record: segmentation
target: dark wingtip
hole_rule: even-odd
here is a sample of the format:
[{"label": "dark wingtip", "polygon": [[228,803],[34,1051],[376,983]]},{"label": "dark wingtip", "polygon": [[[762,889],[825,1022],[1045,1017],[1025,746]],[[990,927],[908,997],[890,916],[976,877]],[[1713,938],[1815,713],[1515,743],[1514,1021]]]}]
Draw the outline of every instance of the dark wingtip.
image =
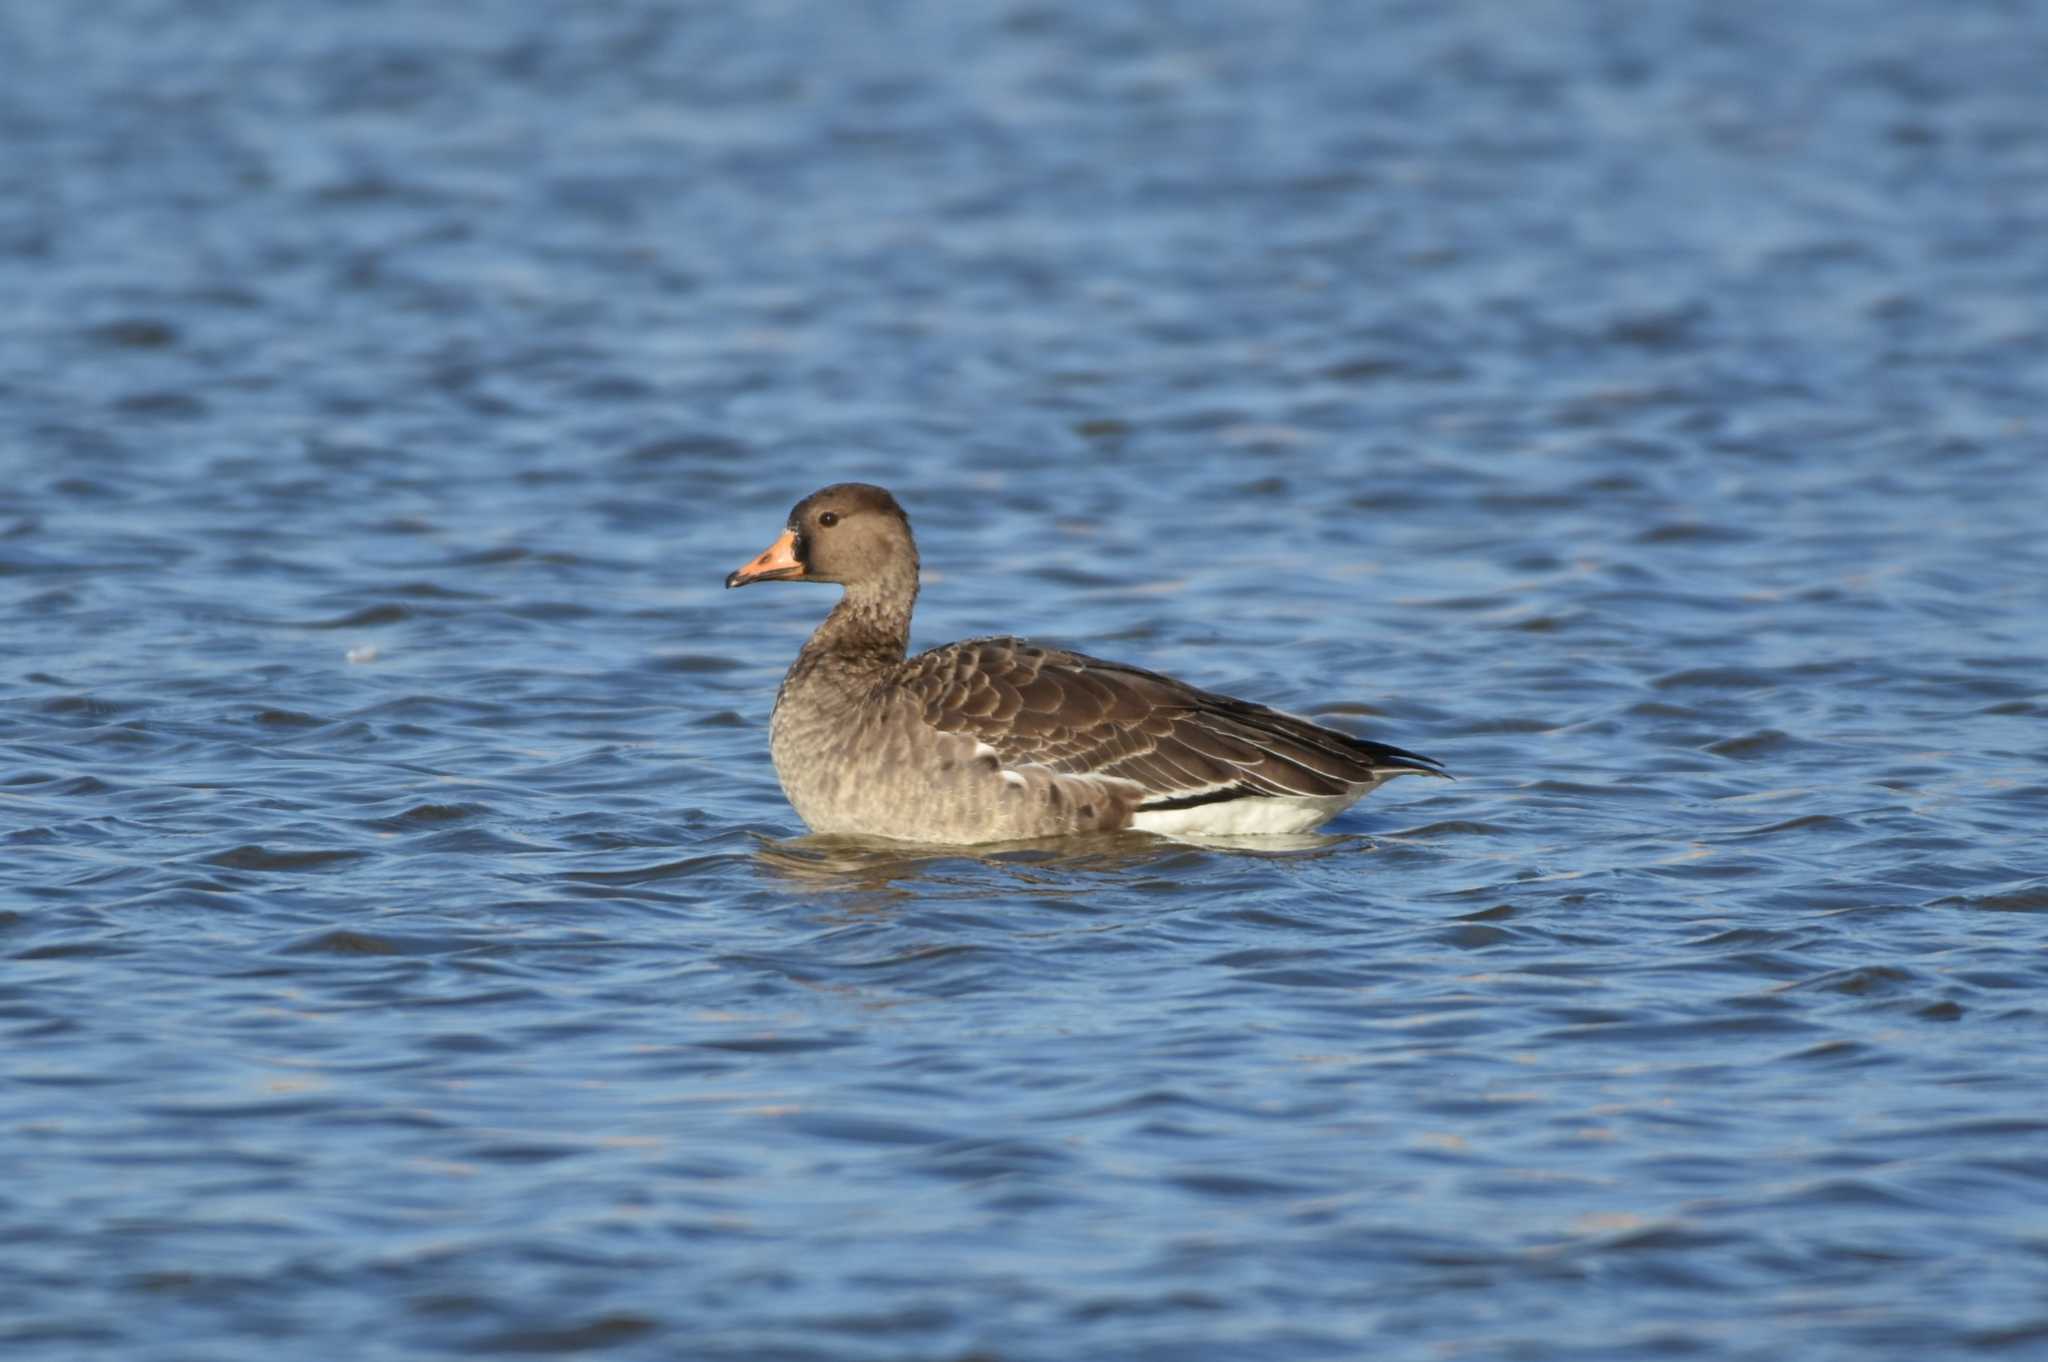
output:
[{"label": "dark wingtip", "polygon": [[1349,741],[1368,756],[1375,766],[1436,776],[1448,779],[1455,779],[1438,759],[1389,745],[1347,735]]}]

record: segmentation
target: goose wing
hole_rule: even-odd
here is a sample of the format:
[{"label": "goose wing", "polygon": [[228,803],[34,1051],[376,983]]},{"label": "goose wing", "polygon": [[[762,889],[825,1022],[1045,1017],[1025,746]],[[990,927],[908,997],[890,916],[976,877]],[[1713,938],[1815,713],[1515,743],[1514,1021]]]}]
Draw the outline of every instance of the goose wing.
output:
[{"label": "goose wing", "polygon": [[1251,796],[1327,797],[1346,794],[1401,772],[1444,775],[1439,762],[1415,753],[1355,737],[1270,708],[1197,688],[1151,671],[1012,638],[984,638],[938,648],[906,661],[900,682],[933,729],[969,735],[993,749],[1002,766],[1042,765],[1060,773],[1112,778],[1139,786],[1144,810],[1165,810]]}]

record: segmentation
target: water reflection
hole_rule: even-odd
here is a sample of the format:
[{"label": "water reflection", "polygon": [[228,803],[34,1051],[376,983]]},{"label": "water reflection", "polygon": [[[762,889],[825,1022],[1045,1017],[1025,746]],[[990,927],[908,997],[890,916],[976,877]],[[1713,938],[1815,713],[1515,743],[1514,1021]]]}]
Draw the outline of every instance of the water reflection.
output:
[{"label": "water reflection", "polygon": [[798,885],[873,892],[907,893],[911,887],[974,879],[981,891],[989,886],[974,872],[989,872],[1037,892],[1056,885],[1072,891],[1079,877],[1121,878],[1142,870],[1165,875],[1194,872],[1218,855],[1259,859],[1315,859],[1348,852],[1376,850],[1373,840],[1360,834],[1306,834],[1248,837],[1171,838],[1147,833],[1125,832],[968,846],[906,843],[833,834],[780,839],[760,837],[754,862],[771,878]]}]

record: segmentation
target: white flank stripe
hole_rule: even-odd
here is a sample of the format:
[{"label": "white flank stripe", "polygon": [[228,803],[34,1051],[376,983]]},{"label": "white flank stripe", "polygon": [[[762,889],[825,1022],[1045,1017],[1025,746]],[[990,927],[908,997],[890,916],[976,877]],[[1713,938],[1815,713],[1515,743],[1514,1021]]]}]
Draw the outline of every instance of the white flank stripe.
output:
[{"label": "white flank stripe", "polygon": [[1136,812],[1132,819],[1131,828],[1168,836],[1185,835],[1234,836],[1304,833],[1322,825],[1362,797],[1372,787],[1366,786],[1346,794],[1319,797],[1303,796],[1272,796],[1246,797],[1185,808]]}]

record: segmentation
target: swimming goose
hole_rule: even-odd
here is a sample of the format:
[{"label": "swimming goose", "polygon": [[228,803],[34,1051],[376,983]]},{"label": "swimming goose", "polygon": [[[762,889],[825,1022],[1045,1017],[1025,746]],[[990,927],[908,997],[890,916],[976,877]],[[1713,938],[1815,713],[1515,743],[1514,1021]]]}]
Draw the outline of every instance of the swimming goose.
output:
[{"label": "swimming goose", "polygon": [[724,580],[728,589],[766,580],[839,584],[844,595],[802,648],[779,689],[770,724],[770,752],[783,789],[799,817],[814,831],[961,845],[1123,829],[1196,836],[1299,833],[1318,827],[1394,775],[1444,775],[1434,759],[1346,734],[1270,708],[1199,689],[1151,671],[1008,637],[977,638],[906,657],[910,621],[919,586],[919,558],[906,515],[888,490],[842,482],[799,501],[774,544]]}]

